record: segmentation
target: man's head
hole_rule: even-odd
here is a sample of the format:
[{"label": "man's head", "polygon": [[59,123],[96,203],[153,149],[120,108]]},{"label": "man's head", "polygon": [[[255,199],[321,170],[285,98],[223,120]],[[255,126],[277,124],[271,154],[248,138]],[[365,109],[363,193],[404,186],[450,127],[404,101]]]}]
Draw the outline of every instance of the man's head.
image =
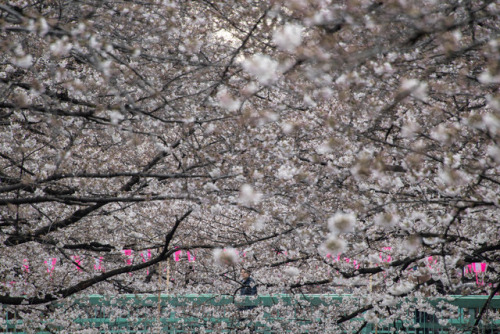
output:
[{"label": "man's head", "polygon": [[250,272],[248,269],[242,268],[240,272],[240,275],[242,279],[246,279],[249,278],[251,273]]}]

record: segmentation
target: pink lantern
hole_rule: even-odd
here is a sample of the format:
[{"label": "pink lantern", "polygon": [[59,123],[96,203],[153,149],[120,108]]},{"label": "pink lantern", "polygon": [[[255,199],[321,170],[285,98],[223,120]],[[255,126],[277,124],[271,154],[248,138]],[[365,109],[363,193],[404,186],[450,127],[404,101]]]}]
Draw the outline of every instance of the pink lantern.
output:
[{"label": "pink lantern", "polygon": [[[148,249],[146,255],[143,254],[145,253],[140,253],[141,258],[144,263],[150,260],[151,256],[151,250]],[[147,269],[147,274],[149,274],[149,269]]]},{"label": "pink lantern", "polygon": [[57,263],[57,258],[51,258],[49,261],[45,260],[44,263],[46,265],[47,269],[47,274],[48,272],[51,277],[53,271],[54,271],[56,263]]},{"label": "pink lantern", "polygon": [[430,256],[427,258],[428,262],[428,267],[431,268],[432,268],[433,265],[437,263],[437,259],[433,259],[433,258],[434,257]]},{"label": "pink lantern", "polygon": [[95,259],[94,269],[98,271],[104,271],[104,269],[102,265],[103,258],[102,256],[97,259]]},{"label": "pink lantern", "polygon": [[140,254],[140,255],[142,259],[143,262],[148,262],[146,261],[150,260],[151,256],[151,250],[148,249],[146,253],[147,254],[141,253]]},{"label": "pink lantern", "polygon": [[124,249],[123,252],[127,258],[126,259],[126,264],[128,265],[132,265],[133,259],[133,250],[129,249]]},{"label": "pink lantern", "polygon": [[479,286],[485,285],[484,278],[480,280],[479,278],[479,274],[482,273],[486,272],[487,268],[487,263],[472,263],[472,268],[474,272],[476,277],[476,281],[477,285],[481,285]]},{"label": "pink lantern", "polygon": [[[177,262],[181,261],[182,255],[183,257],[183,251],[181,250],[179,250],[174,253],[174,261]],[[194,262],[195,260],[195,255],[189,251],[186,251],[186,255],[188,262]]]},{"label": "pink lantern", "polygon": [[485,285],[484,278],[480,281],[479,276],[479,274],[484,273],[486,272],[488,265],[487,263],[473,263],[466,265],[464,269],[465,273],[466,274],[470,274],[474,273],[476,278],[476,283],[479,285]]},{"label": "pink lantern", "polygon": [[[130,266],[133,262],[133,250],[129,249],[124,249],[123,252],[127,258],[126,259],[126,264]],[[132,274],[130,271],[129,273],[130,277]]]},{"label": "pink lantern", "polygon": [[379,254],[380,260],[383,262],[391,262],[392,260],[392,258],[390,254],[387,253],[392,250],[392,247],[383,247],[381,252]]},{"label": "pink lantern", "polygon": [[82,271],[81,258],[79,255],[75,255],[74,254],[73,259],[76,264],[75,266],[77,270],[78,271]]},{"label": "pink lantern", "polygon": [[182,254],[182,252],[180,249],[178,252],[177,250],[174,254],[174,260],[175,262],[179,262]]},{"label": "pink lantern", "polygon": [[27,273],[31,272],[30,271],[29,267],[29,263],[28,259],[23,259],[23,271]]}]

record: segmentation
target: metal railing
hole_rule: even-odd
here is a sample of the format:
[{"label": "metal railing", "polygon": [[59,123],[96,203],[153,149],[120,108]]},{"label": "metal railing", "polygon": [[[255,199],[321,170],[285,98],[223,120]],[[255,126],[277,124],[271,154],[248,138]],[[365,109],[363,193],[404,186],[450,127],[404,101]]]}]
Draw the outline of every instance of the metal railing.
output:
[{"label": "metal railing", "polygon": [[[339,333],[423,333],[500,333],[500,297],[496,296],[489,303],[488,308],[475,328],[473,326],[480,311],[486,303],[488,296],[448,296],[444,298],[427,299],[425,309],[420,302],[405,299],[406,305],[415,305],[403,314],[387,318],[369,320],[361,313],[341,323],[337,323],[338,319],[347,316],[356,309],[363,309],[366,305],[362,298],[345,295],[290,295],[284,294],[241,298],[225,295],[199,294],[201,295],[121,295],[113,296],[91,295],[54,303],[32,310],[37,316],[33,317],[28,313],[17,312],[15,308],[2,305],[3,317],[0,321],[0,333],[51,333],[65,331],[72,333],[80,332],[91,333],[236,333],[247,331],[255,333],[314,333],[335,330]],[[445,317],[439,311],[448,310]]]}]

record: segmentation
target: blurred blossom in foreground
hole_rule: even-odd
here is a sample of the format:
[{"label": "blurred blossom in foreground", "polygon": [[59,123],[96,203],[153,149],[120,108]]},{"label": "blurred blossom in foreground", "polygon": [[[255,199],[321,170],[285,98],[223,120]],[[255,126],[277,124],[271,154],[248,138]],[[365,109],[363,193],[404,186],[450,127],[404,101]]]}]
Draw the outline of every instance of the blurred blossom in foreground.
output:
[{"label": "blurred blossom in foreground", "polygon": [[384,212],[386,213],[381,213],[376,216],[375,219],[375,223],[379,226],[383,228],[389,228],[393,227],[397,225],[399,221],[399,215],[388,212]]},{"label": "blurred blossom in foreground", "polygon": [[299,276],[298,275],[300,274],[300,270],[298,268],[294,267],[287,267],[286,269],[285,267],[284,274],[291,277]]},{"label": "blurred blossom in foreground", "polygon": [[256,54],[250,58],[244,60],[242,64],[244,70],[256,79],[261,83],[266,85],[272,83],[276,80],[278,67],[278,62],[270,58],[269,56],[260,54]]},{"label": "blurred blossom in foreground", "polygon": [[346,242],[335,235],[331,234],[332,235],[329,235],[327,239],[319,248],[320,253],[325,255],[329,253],[338,254],[336,253],[341,253],[345,250],[346,246]]},{"label": "blurred blossom in foreground", "polygon": [[249,205],[247,206],[258,204],[262,198],[262,194],[254,190],[251,185],[247,184],[245,184],[241,187],[240,191],[239,202],[243,205]]},{"label": "blurred blossom in foreground", "polygon": [[236,249],[232,248],[227,248],[223,249],[214,249],[213,253],[214,259],[217,264],[224,265],[232,265],[236,264],[239,260],[238,252]]},{"label": "blurred blossom in foreground", "polygon": [[328,219],[328,227],[331,232],[336,234],[353,232],[356,220],[356,216],[351,213],[347,213],[337,212],[336,214]]},{"label": "blurred blossom in foreground", "polygon": [[273,35],[273,41],[281,50],[288,51],[294,51],[302,42],[302,35],[303,27],[299,25],[295,24],[291,24],[287,23],[285,26],[277,30]]},{"label": "blurred blossom in foreground", "polygon": [[405,281],[407,282],[402,282],[389,288],[388,291],[391,295],[399,296],[402,295],[406,294],[413,290],[414,286],[415,285],[410,282],[409,282]]}]

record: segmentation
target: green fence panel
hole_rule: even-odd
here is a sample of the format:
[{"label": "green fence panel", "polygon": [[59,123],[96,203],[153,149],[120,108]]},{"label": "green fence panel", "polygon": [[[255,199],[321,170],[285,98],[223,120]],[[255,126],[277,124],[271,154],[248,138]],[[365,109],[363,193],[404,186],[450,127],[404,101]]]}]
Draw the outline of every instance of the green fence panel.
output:
[{"label": "green fence panel", "polygon": [[[61,309],[68,312],[77,311],[79,316],[69,321],[75,329],[91,329],[95,332],[104,333],[149,333],[153,332],[170,333],[235,333],[250,327],[254,333],[313,333],[311,326],[326,325],[331,321],[328,307],[341,305],[345,298],[362,308],[362,301],[350,295],[331,295],[315,294],[293,295],[281,294],[239,298],[228,295],[200,294],[176,295],[141,295],[128,294],[115,296],[91,295],[54,303],[46,307],[50,311]],[[366,324],[359,333],[392,333],[400,331],[411,334],[456,333],[472,333],[472,327],[480,310],[484,306],[489,296],[449,296],[442,298],[434,298],[426,300],[438,311],[442,305],[454,305],[457,309],[456,314],[444,322],[429,314],[420,310],[408,312],[405,319],[392,320],[389,324],[384,318],[375,324]],[[7,306],[2,305],[3,315],[0,325],[0,333],[24,333],[25,327],[30,327],[30,332],[43,333],[55,333],[66,327],[51,317],[51,311],[37,325],[24,320],[21,315],[11,311],[7,312]],[[479,333],[500,333],[500,297],[496,296],[489,303],[488,313],[480,322]],[[364,318],[358,317],[339,327],[349,334],[349,325],[356,325],[358,329],[365,323]],[[241,311],[237,308],[255,306],[253,310]],[[416,300],[406,299],[407,302],[417,304]],[[275,309],[276,304],[281,307]]]}]

